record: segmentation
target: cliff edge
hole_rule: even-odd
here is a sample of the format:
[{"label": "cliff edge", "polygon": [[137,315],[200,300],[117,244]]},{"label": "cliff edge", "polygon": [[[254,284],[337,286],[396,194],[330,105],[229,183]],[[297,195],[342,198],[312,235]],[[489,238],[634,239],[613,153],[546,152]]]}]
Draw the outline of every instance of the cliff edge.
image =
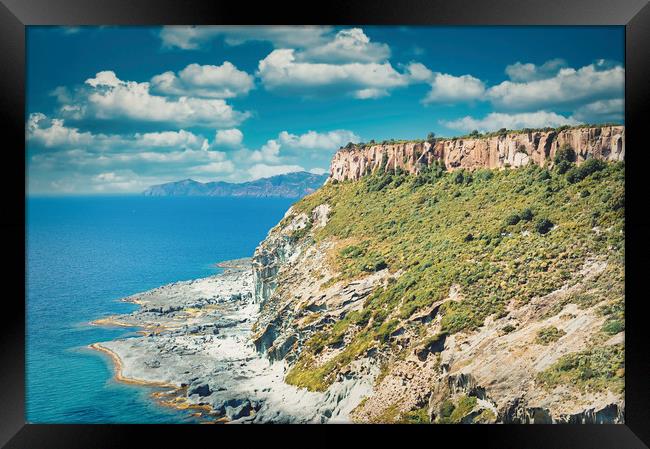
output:
[{"label": "cliff edge", "polygon": [[400,169],[408,173],[417,174],[425,167],[430,166],[435,161],[441,161],[448,170],[462,169],[473,170],[481,168],[497,168],[525,166],[531,162],[541,166],[548,160],[552,160],[563,145],[568,145],[575,150],[577,165],[589,158],[607,161],[623,161],[625,156],[625,126],[603,126],[595,127],[572,128],[560,130],[520,132],[509,132],[489,137],[444,139],[438,139],[434,143],[419,141],[356,146],[350,149],[342,148],[334,155],[330,168],[330,179],[339,181],[357,180],[366,175],[375,173],[382,168],[393,171]]}]

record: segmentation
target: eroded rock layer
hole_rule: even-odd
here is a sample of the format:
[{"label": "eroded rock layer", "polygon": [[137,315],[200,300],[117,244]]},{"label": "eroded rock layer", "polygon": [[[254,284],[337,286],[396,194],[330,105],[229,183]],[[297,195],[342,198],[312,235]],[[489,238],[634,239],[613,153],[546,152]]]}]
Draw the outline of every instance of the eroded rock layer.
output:
[{"label": "eroded rock layer", "polygon": [[611,161],[623,161],[625,154],[625,133],[623,125],[568,129],[560,131],[516,132],[491,137],[477,138],[439,139],[432,145],[428,142],[413,142],[367,145],[350,149],[341,148],[335,155],[330,166],[330,178],[338,181],[356,180],[383,167],[389,170],[401,169],[409,173],[417,173],[437,160],[442,161],[448,170],[465,169],[516,167],[527,165],[531,161],[540,166],[554,157],[557,150],[565,144],[570,145],[575,151],[578,164],[589,158]]}]

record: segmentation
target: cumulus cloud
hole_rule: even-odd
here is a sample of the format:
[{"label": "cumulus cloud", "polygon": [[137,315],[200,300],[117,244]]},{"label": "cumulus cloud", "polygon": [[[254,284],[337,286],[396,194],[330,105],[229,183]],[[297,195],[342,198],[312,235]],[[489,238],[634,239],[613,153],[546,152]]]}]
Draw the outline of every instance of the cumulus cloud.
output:
[{"label": "cumulus cloud", "polygon": [[279,154],[281,146],[276,140],[269,140],[258,150],[253,151],[250,156],[250,160],[256,162],[264,161],[267,162],[279,162]]},{"label": "cumulus cloud", "polygon": [[223,38],[227,45],[238,45],[251,41],[269,41],[277,48],[283,48],[288,47],[299,48],[321,44],[325,41],[326,37],[331,31],[331,27],[323,26],[164,26],[160,33],[160,37],[165,47],[189,50],[198,49],[203,45],[217,38]]},{"label": "cumulus cloud", "polygon": [[[330,92],[339,92],[351,94],[368,89],[384,90],[408,85],[408,78],[394,69],[390,63],[353,63],[335,64],[302,62],[296,61],[295,49],[279,49],[272,52],[259,63],[258,73],[265,87],[269,90],[275,90],[310,95],[317,94],[320,88],[321,93]],[[372,98],[367,96],[360,94],[362,98]]]},{"label": "cumulus cloud", "polygon": [[306,133],[300,135],[292,134],[286,131],[282,131],[278,137],[281,143],[291,148],[306,149],[313,149],[334,150],[350,142],[359,142],[361,138],[352,131],[340,129],[323,133],[319,133],[311,130]]},{"label": "cumulus cloud", "polygon": [[587,123],[620,122],[624,121],[624,99],[619,99],[602,100],[590,103],[589,103],[576,109],[573,114],[572,117],[579,121]]},{"label": "cumulus cloud", "polygon": [[320,45],[308,48],[299,54],[299,59],[304,61],[333,63],[352,62],[379,62],[387,60],[390,55],[390,49],[387,44],[371,42],[369,38],[360,27],[338,31],[332,40]]},{"label": "cumulus cloud", "polygon": [[239,129],[233,128],[232,129],[218,130],[215,135],[214,145],[221,145],[229,147],[236,147],[240,146],[243,140],[243,133]]},{"label": "cumulus cloud", "polygon": [[197,126],[224,127],[237,125],[249,117],[250,113],[236,111],[222,99],[207,99],[184,96],[173,98],[151,94],[149,82],[122,81],[113,71],[103,71],[85,81],[86,88],[79,91],[74,104],[64,104],[60,111],[63,116],[76,119],[91,118],[106,120],[125,119],[173,124],[179,126]]},{"label": "cumulus cloud", "polygon": [[466,131],[477,130],[483,132],[487,132],[497,130],[502,128],[513,129],[529,128],[556,127],[566,125],[575,125],[581,122],[571,117],[566,117],[553,112],[541,111],[527,113],[513,113],[515,114],[493,112],[482,118],[478,119],[470,116],[466,116],[457,120],[445,121],[441,121],[441,124],[451,129],[462,131]]},{"label": "cumulus cloud", "polygon": [[417,62],[413,62],[407,65],[406,70],[408,78],[411,83],[426,83],[430,85],[431,89],[423,99],[422,103],[442,103],[465,102],[481,99],[485,93],[485,84],[479,79],[467,74],[459,76],[432,71],[422,64]]},{"label": "cumulus cloud", "polygon": [[593,64],[576,69],[570,68],[562,68],[552,77],[523,82],[505,81],[488,89],[487,96],[495,106],[510,109],[527,109],[576,104],[582,102],[615,98],[622,98],[624,89],[624,69],[620,66],[613,66],[605,61],[601,60]]},{"label": "cumulus cloud", "polygon": [[309,170],[310,173],[318,175],[322,175],[328,172],[328,170],[321,168],[316,167]]},{"label": "cumulus cloud", "polygon": [[230,98],[247,94],[254,86],[253,77],[247,73],[238,69],[232,63],[225,61],[221,66],[191,64],[176,74],[171,70],[155,76],[151,79],[152,92],[178,96],[190,96],[210,98]]},{"label": "cumulus cloud", "polygon": [[122,151],[146,149],[200,149],[205,150],[209,147],[207,139],[186,130],[137,133],[128,136],[120,135],[95,134],[87,131],[81,132],[78,128],[66,126],[64,119],[49,118],[43,113],[32,113],[28,118],[26,128],[26,139],[29,145],[37,144],[47,148],[58,149],[83,148],[89,148],[95,151]]},{"label": "cumulus cloud", "polygon": [[269,165],[261,163],[260,164],[256,164],[249,168],[248,172],[251,178],[252,179],[256,179],[269,177],[277,175],[295,172],[304,171],[304,167],[297,165]]},{"label": "cumulus cloud", "polygon": [[430,103],[437,102],[446,103],[470,101],[479,99],[485,94],[485,87],[482,81],[470,75],[455,76],[447,74],[436,73],[430,83],[431,89],[422,101],[425,103]]},{"label": "cumulus cloud", "polygon": [[87,145],[93,142],[94,136],[89,132],[80,132],[78,128],[72,128],[66,127],[63,119],[49,119],[45,114],[39,113],[31,113],[28,119],[26,127],[27,140],[39,143],[48,148],[57,147],[63,145]]},{"label": "cumulus cloud", "polygon": [[548,78],[555,76],[560,69],[567,66],[566,61],[560,58],[556,58],[548,61],[541,65],[537,65],[530,63],[525,63],[517,62],[506,67],[505,71],[511,80],[517,82],[525,82]]}]

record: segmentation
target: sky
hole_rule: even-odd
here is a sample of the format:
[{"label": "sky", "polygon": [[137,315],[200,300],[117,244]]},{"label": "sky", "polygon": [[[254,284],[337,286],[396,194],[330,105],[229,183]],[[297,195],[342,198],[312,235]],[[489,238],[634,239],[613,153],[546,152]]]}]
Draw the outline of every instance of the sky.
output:
[{"label": "sky", "polygon": [[240,182],[295,171],[327,172],[332,154],[349,142],[425,138],[430,131],[443,138],[478,131],[612,122],[624,123],[624,27],[379,27],[375,26],[327,27],[202,26],[198,27],[27,27],[27,57],[26,164],[29,195],[110,194],[139,193],[151,185],[180,180]]}]

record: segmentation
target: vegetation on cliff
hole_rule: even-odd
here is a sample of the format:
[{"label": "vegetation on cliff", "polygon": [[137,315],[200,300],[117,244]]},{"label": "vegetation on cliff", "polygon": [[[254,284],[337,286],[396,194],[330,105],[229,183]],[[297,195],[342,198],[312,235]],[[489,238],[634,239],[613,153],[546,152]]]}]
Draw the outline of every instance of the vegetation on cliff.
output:
[{"label": "vegetation on cliff", "polygon": [[[606,322],[600,332],[602,338],[594,340],[584,354],[570,354],[539,379],[544,385],[584,378],[583,364],[588,364],[589,384],[604,388],[621,388],[622,357],[615,357],[611,366],[601,364],[604,341],[623,330],[624,244],[624,163],[585,163],[577,167],[567,158],[552,169],[532,165],[519,169],[463,171],[448,172],[436,164],[417,176],[398,172],[383,172],[354,181],[330,183],[297,203],[294,209],[311,217],[314,207],[327,203],[332,209],[326,226],[309,229],[295,238],[336,242],[327,258],[340,275],[328,283],[346,282],[386,268],[397,275],[388,284],[377,288],[366,298],[362,309],[349,313],[340,321],[326,326],[307,341],[286,379],[290,383],[316,390],[325,390],[348,364],[374,347],[399,353],[403,348],[392,347],[391,338],[401,327],[419,325],[408,320],[418,312],[440,302],[441,326],[439,337],[478,329],[489,316],[500,317],[508,315],[508,307],[515,307],[580,281],[582,267],[589,260],[606,260],[608,269],[597,277],[589,289],[564,299],[582,306],[600,304]],[[549,344],[563,336],[557,329],[545,329],[539,334],[540,344]],[[317,362],[318,355],[325,347],[340,347],[344,348],[321,364]],[[560,313],[563,304],[552,304],[549,314]],[[457,287],[462,294],[450,301],[450,291]]]}]

